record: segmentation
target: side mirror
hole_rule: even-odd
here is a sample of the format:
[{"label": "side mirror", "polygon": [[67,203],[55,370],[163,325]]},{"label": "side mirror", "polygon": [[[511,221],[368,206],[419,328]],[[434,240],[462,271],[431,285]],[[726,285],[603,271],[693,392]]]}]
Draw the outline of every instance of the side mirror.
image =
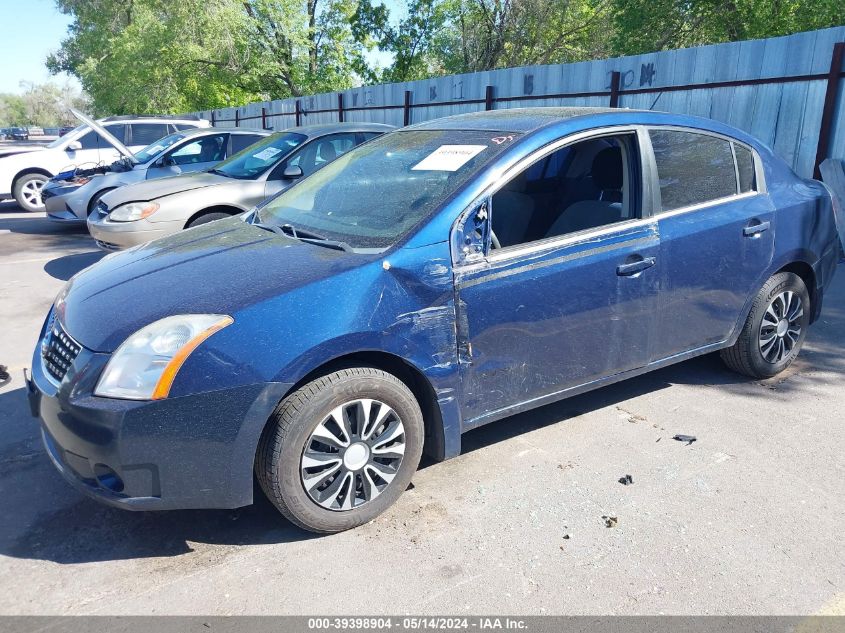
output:
[{"label": "side mirror", "polygon": [[303,172],[300,166],[287,166],[281,176],[285,179],[295,179],[299,178],[303,176]]},{"label": "side mirror", "polygon": [[68,144],[66,148],[66,151],[70,152],[74,152],[82,149],[82,145],[80,141],[76,140]]}]

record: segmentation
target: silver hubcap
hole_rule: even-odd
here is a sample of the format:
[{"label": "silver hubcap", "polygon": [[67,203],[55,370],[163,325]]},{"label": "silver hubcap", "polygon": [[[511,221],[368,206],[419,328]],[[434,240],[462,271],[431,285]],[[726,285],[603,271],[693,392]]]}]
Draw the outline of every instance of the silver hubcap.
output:
[{"label": "silver hubcap", "polygon": [[386,404],[374,399],[358,399],[338,406],[316,426],[305,445],[300,470],[303,487],[311,499],[322,507],[336,511],[344,511],[357,508],[379,496],[389,485],[399,471],[405,448],[404,426],[396,412]]},{"label": "silver hubcap", "polygon": [[21,194],[25,202],[29,205],[35,207],[42,207],[41,190],[46,182],[46,179],[33,179],[24,184],[21,189]]},{"label": "silver hubcap", "polygon": [[762,321],[759,338],[759,347],[764,359],[768,362],[774,364],[783,361],[794,349],[801,335],[801,320],[804,314],[802,302],[799,296],[793,292],[785,291],[774,298],[766,310]]}]

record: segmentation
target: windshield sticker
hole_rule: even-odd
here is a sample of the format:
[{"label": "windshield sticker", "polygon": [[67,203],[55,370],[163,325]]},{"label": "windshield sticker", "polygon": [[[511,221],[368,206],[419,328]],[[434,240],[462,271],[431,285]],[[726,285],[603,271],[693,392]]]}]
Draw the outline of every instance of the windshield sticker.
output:
[{"label": "windshield sticker", "polygon": [[485,145],[442,145],[437,149],[412,168],[412,170],[441,171],[448,171],[453,172],[459,169],[470,160],[488,147]]},{"label": "windshield sticker", "polygon": [[271,159],[281,152],[281,150],[274,147],[268,147],[263,150],[255,154],[253,154],[253,158],[264,161]]},{"label": "windshield sticker", "polygon": [[157,153],[165,149],[165,146],[157,144],[157,145],[152,146],[146,153],[153,154]]}]

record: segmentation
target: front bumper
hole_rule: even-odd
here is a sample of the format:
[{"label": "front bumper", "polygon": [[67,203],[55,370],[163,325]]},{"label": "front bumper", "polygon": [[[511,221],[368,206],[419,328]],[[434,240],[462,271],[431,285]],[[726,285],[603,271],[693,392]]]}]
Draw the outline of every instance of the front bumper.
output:
[{"label": "front bumper", "polygon": [[150,510],[240,507],[252,503],[253,481],[252,472],[256,447],[265,423],[290,386],[282,383],[263,383],[156,401],[132,401],[90,396],[109,357],[83,349],[63,380],[57,386],[41,366],[40,348],[33,356],[32,378],[26,381],[32,414],[40,418],[45,448],[55,466],[66,480],[83,493],[109,505],[134,510]]},{"label": "front bumper", "polygon": [[87,208],[85,204],[80,205],[78,200],[80,191],[85,186],[56,186],[49,183],[42,190],[42,197],[49,220],[66,224],[85,224],[87,213]]},{"label": "front bumper", "polygon": [[97,213],[93,213],[88,219],[88,230],[101,249],[111,251],[120,250],[147,243],[147,242],[179,232],[183,227],[183,221],[153,223],[145,219],[132,222],[113,222]]}]

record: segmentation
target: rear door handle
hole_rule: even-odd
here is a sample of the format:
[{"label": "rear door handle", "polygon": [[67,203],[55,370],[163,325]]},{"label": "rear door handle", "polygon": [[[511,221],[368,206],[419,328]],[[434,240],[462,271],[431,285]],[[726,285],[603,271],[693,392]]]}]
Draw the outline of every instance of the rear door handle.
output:
[{"label": "rear door handle", "polygon": [[634,275],[655,265],[656,261],[655,257],[649,257],[630,263],[618,265],[616,271],[618,276],[629,276]]},{"label": "rear door handle", "polygon": [[747,237],[752,237],[764,232],[770,228],[770,222],[766,221],[755,224],[747,226],[743,228],[743,235]]}]

